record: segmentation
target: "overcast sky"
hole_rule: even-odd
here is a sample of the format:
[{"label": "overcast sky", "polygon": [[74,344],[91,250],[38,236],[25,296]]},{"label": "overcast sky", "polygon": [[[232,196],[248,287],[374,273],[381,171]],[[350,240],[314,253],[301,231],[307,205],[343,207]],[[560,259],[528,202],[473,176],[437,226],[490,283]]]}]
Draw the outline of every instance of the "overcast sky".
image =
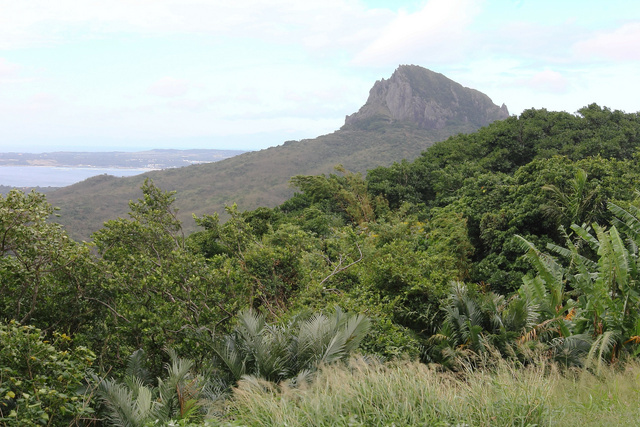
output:
[{"label": "overcast sky", "polygon": [[505,103],[513,115],[531,107],[574,112],[592,102],[628,112],[640,112],[640,1],[634,0],[291,0],[0,0],[0,151],[105,151],[159,148],[200,148],[261,149],[293,139],[311,138],[334,131],[365,102],[373,82],[390,76],[400,63],[420,65],[487,94],[497,105]]}]

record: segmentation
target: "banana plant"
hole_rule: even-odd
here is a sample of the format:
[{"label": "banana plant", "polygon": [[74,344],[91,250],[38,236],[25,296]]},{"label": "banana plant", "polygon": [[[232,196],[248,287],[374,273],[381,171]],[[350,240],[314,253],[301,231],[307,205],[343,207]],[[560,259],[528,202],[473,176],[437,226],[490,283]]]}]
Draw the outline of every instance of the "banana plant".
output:
[{"label": "banana plant", "polygon": [[536,329],[547,328],[550,324],[557,328],[557,335],[567,337],[571,334],[565,318],[572,308],[571,302],[567,300],[565,293],[565,278],[566,272],[562,265],[549,255],[540,251],[530,242],[520,236],[516,236],[525,253],[525,257],[532,265],[537,273],[536,277],[525,276],[521,287],[518,292],[520,298],[537,305],[542,315],[541,322]]},{"label": "banana plant", "polygon": [[548,254],[542,253],[520,236],[526,250],[526,257],[531,263],[538,276],[526,278],[520,292],[534,297],[544,308],[548,316],[556,315],[554,321],[559,327],[559,337],[579,336],[591,338],[591,346],[587,355],[589,360],[601,361],[618,358],[623,350],[633,355],[640,353],[638,346],[640,342],[640,273],[638,251],[640,240],[640,209],[632,207],[626,210],[610,202],[608,206],[614,217],[613,224],[608,230],[596,224],[590,226],[573,224],[571,228],[576,237],[573,241],[567,236],[566,248],[548,244],[548,249],[567,260],[563,265]]}]

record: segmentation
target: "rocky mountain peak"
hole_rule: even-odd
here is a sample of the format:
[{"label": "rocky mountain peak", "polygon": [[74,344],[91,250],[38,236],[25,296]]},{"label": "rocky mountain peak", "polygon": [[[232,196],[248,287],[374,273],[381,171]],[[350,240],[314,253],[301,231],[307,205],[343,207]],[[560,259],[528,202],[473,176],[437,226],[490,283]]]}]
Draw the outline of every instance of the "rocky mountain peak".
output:
[{"label": "rocky mountain peak", "polygon": [[346,117],[343,129],[372,129],[384,124],[399,122],[412,123],[420,128],[437,130],[449,126],[469,125],[477,129],[494,121],[509,117],[508,109],[504,104],[500,107],[494,104],[488,96],[476,90],[464,87],[443,75],[415,65],[400,65],[389,79],[377,81],[370,91],[368,100],[359,111]]}]

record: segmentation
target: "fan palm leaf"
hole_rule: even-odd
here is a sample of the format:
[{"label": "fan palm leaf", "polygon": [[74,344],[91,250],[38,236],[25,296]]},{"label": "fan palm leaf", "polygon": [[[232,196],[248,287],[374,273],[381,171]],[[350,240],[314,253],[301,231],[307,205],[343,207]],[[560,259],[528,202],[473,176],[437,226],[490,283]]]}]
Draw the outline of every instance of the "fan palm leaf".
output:
[{"label": "fan palm leaf", "polygon": [[550,346],[554,360],[561,363],[566,366],[582,366],[585,358],[592,347],[593,340],[589,334],[577,334],[565,337],[556,337],[551,341]]},{"label": "fan palm leaf", "polygon": [[369,319],[361,315],[349,315],[337,308],[334,313],[327,315],[320,313],[314,314],[307,318],[295,317],[288,325],[282,326],[267,325],[264,320],[264,316],[249,311],[241,313],[236,330],[214,345],[218,366],[230,374],[231,380],[230,385],[247,376],[251,376],[276,382],[291,378],[297,378],[304,371],[312,372],[319,363],[330,363],[341,359],[357,348],[369,329]]},{"label": "fan palm leaf", "polygon": [[587,357],[587,366],[593,366],[594,364],[598,372],[599,372],[605,362],[607,357],[610,356],[612,351],[618,342],[619,340],[619,335],[617,331],[607,331],[597,336],[592,344]]},{"label": "fan palm leaf", "polygon": [[136,427],[141,426],[150,421],[155,419],[158,412],[158,404],[153,401],[152,389],[142,384],[141,379],[135,378],[130,382],[131,386],[121,384],[109,379],[101,381],[98,388],[98,394],[107,411],[106,417],[112,425],[122,427]]},{"label": "fan palm leaf", "polygon": [[125,372],[125,376],[131,378],[135,377],[140,379],[146,385],[151,384],[153,379],[150,373],[146,367],[146,360],[147,356],[145,351],[141,348],[132,353],[132,354],[129,358]]}]

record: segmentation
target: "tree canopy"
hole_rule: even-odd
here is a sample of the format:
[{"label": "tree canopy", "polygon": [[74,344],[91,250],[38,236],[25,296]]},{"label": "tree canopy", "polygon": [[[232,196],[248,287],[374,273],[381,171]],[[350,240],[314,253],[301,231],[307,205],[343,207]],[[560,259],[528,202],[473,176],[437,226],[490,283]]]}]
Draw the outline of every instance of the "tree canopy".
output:
[{"label": "tree canopy", "polygon": [[[339,360],[356,349],[383,359],[408,357],[454,369],[479,362],[490,353],[532,364],[531,351],[542,349],[547,356],[567,366],[594,366],[640,353],[639,289],[640,203],[638,198],[640,131],[640,116],[591,105],[574,114],[531,109],[468,135],[459,135],[434,145],[413,162],[404,161],[369,171],[366,177],[338,166],[334,174],[292,177],[291,183],[299,191],[279,207],[240,211],[236,205],[227,206],[224,223],[216,211],[195,218],[200,230],[185,236],[174,205],[176,195],[145,180],[140,199],[129,202],[129,217],[110,220],[86,242],[74,242],[55,220],[55,211],[41,194],[13,190],[0,199],[0,337],[16,349],[37,348],[67,364],[73,375],[91,365],[100,390],[92,404],[110,421],[127,414],[134,420],[135,406],[146,405],[140,419],[201,416],[207,409],[194,397],[221,394],[245,374],[272,381],[300,381],[320,363]],[[14,358],[2,350],[13,379],[0,372],[1,405],[17,409],[37,395],[15,384],[15,378],[30,371],[22,357]],[[77,376],[57,383],[66,391],[58,404],[72,412],[38,412],[38,416],[68,420],[74,410],[77,416],[92,416],[70,403]],[[188,394],[176,396],[165,387],[169,383]]]}]

